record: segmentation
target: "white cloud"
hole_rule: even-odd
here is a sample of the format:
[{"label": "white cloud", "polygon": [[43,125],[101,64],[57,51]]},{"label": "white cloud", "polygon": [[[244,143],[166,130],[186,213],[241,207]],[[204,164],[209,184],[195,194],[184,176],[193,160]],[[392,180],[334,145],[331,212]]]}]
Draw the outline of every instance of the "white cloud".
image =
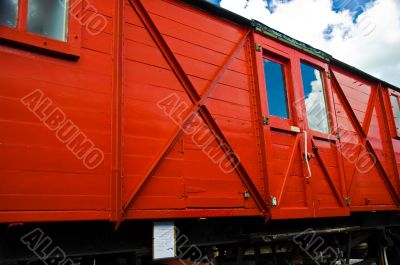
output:
[{"label": "white cloud", "polygon": [[328,132],[329,130],[326,107],[324,97],[325,99],[323,88],[320,71],[314,69],[315,80],[311,82],[310,87],[311,85],[311,92],[306,96],[305,103],[308,117],[309,127],[312,129],[322,132]]},{"label": "white cloud", "polygon": [[[329,53],[339,60],[343,61],[395,85],[400,86],[400,0],[376,0],[366,6],[363,13],[358,17],[356,22],[353,21],[353,14],[347,10],[339,12],[332,11],[332,0],[293,0],[289,1],[273,0],[274,12],[270,12],[266,7],[266,2],[262,0],[250,0],[247,4],[247,0],[221,0],[221,6],[243,16],[256,19],[271,27]],[[323,36],[329,35],[329,39]],[[331,31],[327,31],[329,27]]]}]

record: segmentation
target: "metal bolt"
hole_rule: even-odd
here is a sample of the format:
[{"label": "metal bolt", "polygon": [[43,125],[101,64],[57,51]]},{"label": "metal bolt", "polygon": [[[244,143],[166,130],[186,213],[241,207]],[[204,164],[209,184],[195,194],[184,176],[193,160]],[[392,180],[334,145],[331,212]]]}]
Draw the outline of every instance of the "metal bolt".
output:
[{"label": "metal bolt", "polygon": [[263,116],[263,124],[265,125],[269,125],[269,118],[265,116]]}]

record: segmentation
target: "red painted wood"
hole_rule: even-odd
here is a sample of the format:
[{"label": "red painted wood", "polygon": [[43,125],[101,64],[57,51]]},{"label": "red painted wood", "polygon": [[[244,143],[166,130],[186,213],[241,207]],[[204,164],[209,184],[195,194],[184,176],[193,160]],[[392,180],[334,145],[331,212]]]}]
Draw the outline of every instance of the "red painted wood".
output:
[{"label": "red painted wood", "polygon": [[[391,152],[386,148],[392,148],[384,143],[390,139],[385,141],[388,129],[383,122],[382,110],[379,99],[379,91],[370,94],[372,98],[368,100],[367,114],[366,115],[367,119],[364,123],[364,129],[358,120],[347,99],[345,90],[342,87],[342,83],[350,81],[340,81],[352,78],[352,77],[339,71],[337,68],[333,70],[334,89],[337,96],[337,100],[335,104],[341,105],[344,110],[342,122],[347,126],[341,129],[341,134],[346,135],[348,128],[353,128],[356,133],[346,139],[341,140],[342,149],[346,149],[347,157],[345,165],[348,169],[346,175],[349,197],[352,201],[351,205],[355,207],[365,207],[371,205],[384,205],[397,207],[399,202],[397,187],[399,177],[397,172],[391,170],[394,161],[390,161],[380,154]],[[372,165],[365,168],[360,167],[362,161]],[[375,85],[375,90],[381,89],[380,85]],[[353,142],[349,149],[348,142]],[[354,81],[353,84],[358,84]]]},{"label": "red painted wood", "polygon": [[[150,219],[247,216],[261,216],[279,219],[347,216],[352,211],[392,211],[398,209],[397,198],[400,193],[400,139],[396,133],[389,95],[400,93],[364,80],[353,73],[345,71],[270,38],[256,33],[247,34],[251,29],[229,22],[176,0],[140,0],[154,25],[153,34],[149,34],[149,24],[145,26],[128,1],[106,1],[94,0],[93,4],[99,13],[106,16],[108,24],[101,34],[92,35],[82,26],[79,41],[66,50],[48,41],[48,50],[81,55],[79,60],[73,61],[10,44],[0,44],[0,172],[0,222],[96,220]],[[21,103],[19,99],[38,88],[104,152],[105,159],[97,169],[87,169],[43,123]],[[322,70],[332,131],[328,135],[309,130],[304,108],[300,63],[302,59]],[[290,120],[285,120],[269,116],[262,59],[267,58],[284,63],[289,103]],[[240,159],[240,165],[232,172],[224,172],[202,149],[197,142],[211,139],[205,150],[212,153]],[[46,39],[36,36],[32,39],[23,34],[24,19],[20,18],[18,33],[0,28],[1,37],[12,39],[22,34],[18,41],[32,46]],[[177,124],[157,106],[157,102],[175,94],[181,107],[171,113]],[[377,162],[368,172],[359,172],[356,161],[364,147],[370,154],[366,159],[376,158]],[[308,182],[304,153],[306,145],[312,157],[310,161],[312,176]],[[186,119],[189,131],[203,126],[195,137],[181,132],[179,127]],[[264,52],[255,52],[254,43],[260,44]],[[270,125],[263,125],[263,116],[270,117]],[[276,197],[278,206],[271,206],[271,197]],[[203,119],[189,115],[198,111]],[[298,127],[302,132],[292,131],[292,126]],[[298,100],[300,109],[292,104]],[[309,137],[304,141],[304,130]],[[161,34],[154,40],[157,30]]]},{"label": "red painted wood", "polygon": [[[316,66],[323,71],[327,70],[327,64],[300,53],[292,48],[286,47],[262,36],[256,36],[256,41],[264,50],[258,53],[258,67],[261,78],[260,86],[263,115],[269,118],[270,124],[264,127],[265,132],[267,156],[267,165],[269,169],[269,187],[272,198],[276,198],[278,204],[272,213],[272,218],[286,218],[348,215],[349,211],[344,204],[345,192],[340,153],[337,148],[338,143],[334,135],[326,135],[310,130],[307,125],[302,84],[300,73],[300,59]],[[288,120],[269,116],[267,98],[262,61],[264,57],[284,64],[290,117]],[[304,160],[305,145],[307,145],[308,153],[312,152],[313,146],[317,146],[319,150],[317,154],[318,162],[315,158],[310,160],[312,177],[310,182],[305,178],[308,174]],[[336,128],[335,117],[331,101],[330,85],[324,72],[323,73],[331,124],[331,128]],[[291,126],[299,127],[300,133],[291,131]],[[307,134],[307,142],[304,141],[304,130]]]}]

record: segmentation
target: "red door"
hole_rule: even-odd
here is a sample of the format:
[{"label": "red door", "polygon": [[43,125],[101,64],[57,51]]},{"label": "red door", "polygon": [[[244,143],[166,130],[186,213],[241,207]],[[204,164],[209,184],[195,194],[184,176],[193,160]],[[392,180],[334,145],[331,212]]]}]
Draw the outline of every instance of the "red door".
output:
[{"label": "red door", "polygon": [[340,145],[340,139],[337,133],[338,129],[335,108],[332,91],[328,64],[296,51],[295,55],[296,73],[296,82],[301,96],[294,105],[300,123],[301,122],[305,141],[304,160],[307,168],[306,181],[311,187],[314,212],[314,217],[330,216],[349,215],[349,209],[346,203],[347,196],[344,179],[344,175]]},{"label": "red door", "polygon": [[260,88],[261,106],[264,122],[264,130],[266,146],[268,185],[272,208],[272,218],[276,219],[285,218],[301,218],[323,216],[349,215],[348,208],[345,204],[345,192],[343,184],[343,176],[340,153],[337,147],[339,143],[335,133],[336,121],[334,114],[329,83],[326,72],[327,68],[326,64],[265,38],[257,36],[255,41],[263,48],[257,54],[257,62]]}]

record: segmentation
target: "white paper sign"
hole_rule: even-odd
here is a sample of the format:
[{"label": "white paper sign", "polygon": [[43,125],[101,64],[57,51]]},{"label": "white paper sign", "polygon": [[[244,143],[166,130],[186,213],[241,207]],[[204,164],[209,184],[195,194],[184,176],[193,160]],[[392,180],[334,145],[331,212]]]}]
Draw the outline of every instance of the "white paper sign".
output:
[{"label": "white paper sign", "polygon": [[153,259],[159,259],[176,258],[176,246],[175,227],[173,222],[154,222],[153,231]]}]

